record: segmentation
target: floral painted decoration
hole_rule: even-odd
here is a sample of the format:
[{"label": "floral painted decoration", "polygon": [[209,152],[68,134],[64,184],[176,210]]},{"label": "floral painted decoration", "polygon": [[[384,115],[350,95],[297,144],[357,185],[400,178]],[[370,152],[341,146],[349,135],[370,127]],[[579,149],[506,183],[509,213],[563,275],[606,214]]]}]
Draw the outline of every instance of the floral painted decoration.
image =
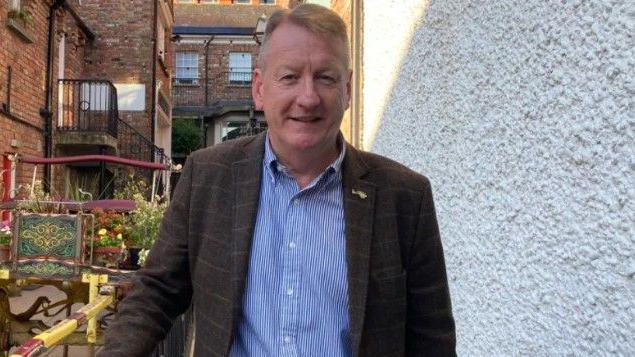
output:
[{"label": "floral painted decoration", "polygon": [[11,241],[12,235],[12,231],[11,222],[7,220],[0,222],[0,245],[9,245]]}]

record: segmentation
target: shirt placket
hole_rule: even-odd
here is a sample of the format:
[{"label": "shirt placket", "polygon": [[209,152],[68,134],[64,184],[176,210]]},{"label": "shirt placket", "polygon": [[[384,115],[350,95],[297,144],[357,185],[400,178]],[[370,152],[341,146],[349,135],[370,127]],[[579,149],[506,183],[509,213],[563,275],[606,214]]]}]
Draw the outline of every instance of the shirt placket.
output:
[{"label": "shirt placket", "polygon": [[282,188],[285,192],[284,196],[287,202],[287,212],[284,226],[282,255],[282,281],[280,294],[282,295],[281,314],[281,338],[282,350],[281,356],[298,356],[297,339],[298,313],[300,274],[300,251],[299,247],[300,241],[299,231],[301,216],[301,200],[298,193],[297,184],[286,175],[280,175],[285,177],[280,180],[283,181]]}]

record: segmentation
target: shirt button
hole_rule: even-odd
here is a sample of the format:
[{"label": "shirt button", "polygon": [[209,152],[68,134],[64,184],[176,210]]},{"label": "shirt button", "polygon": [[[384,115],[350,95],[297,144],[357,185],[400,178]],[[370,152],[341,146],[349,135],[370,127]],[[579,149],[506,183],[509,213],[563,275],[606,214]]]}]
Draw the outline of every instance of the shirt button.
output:
[{"label": "shirt button", "polygon": [[296,246],[295,242],[291,242],[290,241],[289,246],[290,249],[294,249]]},{"label": "shirt button", "polygon": [[286,290],[286,294],[289,296],[293,295],[293,289],[290,288]]},{"label": "shirt button", "polygon": [[297,204],[298,206],[300,202],[299,199],[294,199],[293,202],[293,204],[297,206]]},{"label": "shirt button", "polygon": [[292,342],[292,338],[289,336],[284,336],[284,342],[288,344]]}]

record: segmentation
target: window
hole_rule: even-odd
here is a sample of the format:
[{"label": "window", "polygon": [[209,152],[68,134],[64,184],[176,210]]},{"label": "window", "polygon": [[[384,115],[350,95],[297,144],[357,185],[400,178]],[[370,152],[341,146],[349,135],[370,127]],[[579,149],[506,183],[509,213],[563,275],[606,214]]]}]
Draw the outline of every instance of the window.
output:
[{"label": "window", "polygon": [[220,140],[224,142],[225,141],[234,139],[245,136],[259,133],[267,129],[267,123],[262,119],[257,121],[255,127],[251,129],[251,124],[248,118],[244,118],[247,120],[223,120],[221,127]]},{"label": "window", "polygon": [[218,3],[218,0],[201,0],[201,3]]},{"label": "window", "polygon": [[10,0],[10,5],[9,9],[12,11],[17,11],[21,10],[21,1],[19,0]]},{"label": "window", "polygon": [[175,84],[198,84],[198,52],[176,52],[176,69]]},{"label": "window", "polygon": [[245,85],[251,84],[252,74],[252,66],[251,53],[245,52],[231,52],[229,58],[229,68],[230,66],[229,80],[230,84]]},{"label": "window", "polygon": [[274,4],[277,2],[274,0],[260,0],[260,4]]},{"label": "window", "polygon": [[232,2],[235,4],[250,4],[251,2],[251,0],[233,0]]}]

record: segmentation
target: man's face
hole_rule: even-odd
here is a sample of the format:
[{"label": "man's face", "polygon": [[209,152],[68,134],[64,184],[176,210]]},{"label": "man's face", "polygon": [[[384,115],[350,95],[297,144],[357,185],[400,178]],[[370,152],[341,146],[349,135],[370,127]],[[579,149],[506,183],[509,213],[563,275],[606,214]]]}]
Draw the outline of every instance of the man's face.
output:
[{"label": "man's face", "polygon": [[335,147],[343,112],[348,108],[350,96],[350,84],[351,74],[345,64],[345,49],[341,40],[335,39],[329,42],[303,28],[291,23],[283,23],[269,36],[264,68],[255,69],[252,92],[257,109],[264,111],[269,130],[270,139],[275,150],[288,154],[302,150],[320,153]]}]

